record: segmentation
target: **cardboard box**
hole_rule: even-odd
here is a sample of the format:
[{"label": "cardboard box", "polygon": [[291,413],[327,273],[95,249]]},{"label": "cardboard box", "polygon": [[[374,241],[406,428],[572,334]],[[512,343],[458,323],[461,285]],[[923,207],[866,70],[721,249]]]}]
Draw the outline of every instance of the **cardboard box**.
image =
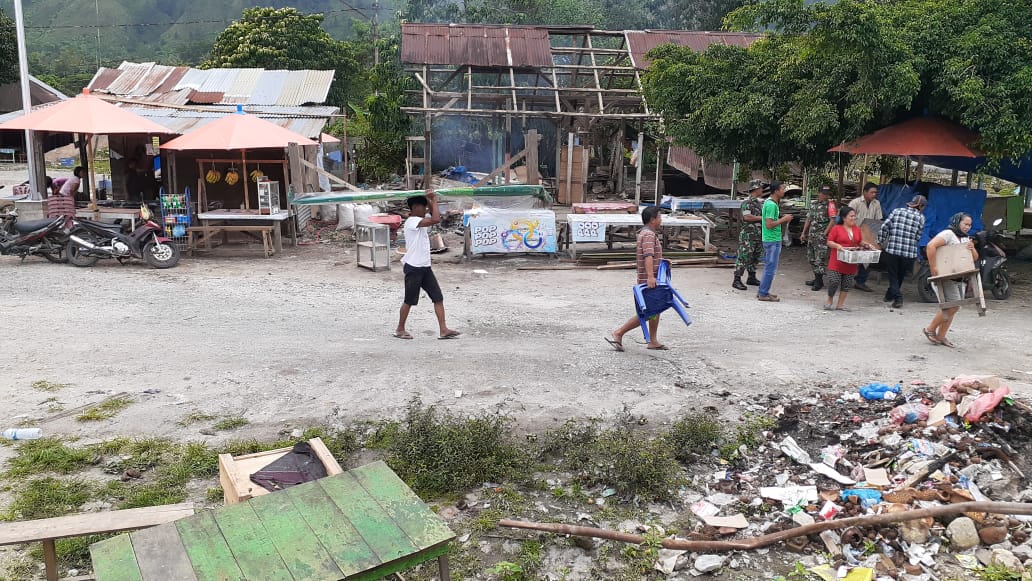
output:
[{"label": "cardboard box", "polygon": [[[250,475],[259,471],[272,462],[290,452],[291,448],[278,449],[235,457],[228,454],[219,454],[218,458],[220,483],[224,490],[224,499],[227,505],[239,503],[260,495],[269,494],[268,490],[250,480]],[[314,438],[308,441],[315,455],[319,458],[325,468],[328,476],[343,473],[342,468],[326,447],[320,438]]]},{"label": "cardboard box", "polygon": [[585,198],[585,183],[573,183],[568,191],[565,182],[560,182],[558,190],[558,202],[562,205],[570,205],[584,202]]}]

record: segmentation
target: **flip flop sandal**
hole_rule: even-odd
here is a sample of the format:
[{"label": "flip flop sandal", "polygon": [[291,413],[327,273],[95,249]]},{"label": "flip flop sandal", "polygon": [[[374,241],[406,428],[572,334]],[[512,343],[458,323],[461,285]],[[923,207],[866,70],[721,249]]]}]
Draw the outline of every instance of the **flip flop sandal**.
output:
[{"label": "flip flop sandal", "polygon": [[949,348],[955,348],[955,345],[947,339],[943,338],[944,339],[940,339],[940,344]]},{"label": "flip flop sandal", "polygon": [[846,307],[836,307],[835,310],[840,311],[847,312],[851,312],[851,309],[850,309]]},{"label": "flip flop sandal", "polygon": [[615,340],[609,337],[604,337],[605,340],[613,347],[615,351],[620,352],[624,352],[624,348],[621,342]]},{"label": "flip flop sandal", "polygon": [[939,345],[943,344],[938,338],[936,334],[926,329],[922,329],[925,336],[932,344]]},{"label": "flip flop sandal", "polygon": [[461,334],[461,333],[457,331],[453,331],[445,335],[439,337],[439,340],[449,340],[458,338]]},{"label": "flip flop sandal", "polygon": [[401,334],[394,332],[392,336],[399,339],[409,340],[413,339],[412,335],[406,332],[407,333],[401,333]]},{"label": "flip flop sandal", "polygon": [[665,345],[658,345],[660,346],[650,347],[652,346],[647,347],[647,349],[652,350],[669,350],[669,348]]}]

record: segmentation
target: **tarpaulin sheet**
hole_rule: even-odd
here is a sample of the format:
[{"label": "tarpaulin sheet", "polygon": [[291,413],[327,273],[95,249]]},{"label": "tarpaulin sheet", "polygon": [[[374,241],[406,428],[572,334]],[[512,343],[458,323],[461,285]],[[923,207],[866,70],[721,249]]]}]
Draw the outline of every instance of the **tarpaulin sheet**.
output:
[{"label": "tarpaulin sheet", "polygon": [[915,193],[912,186],[901,184],[883,184],[878,187],[878,200],[882,207],[885,219],[894,210],[904,206],[909,203]]},{"label": "tarpaulin sheet", "polygon": [[[315,205],[395,200],[404,200],[410,197],[425,195],[425,190],[363,190],[360,191],[324,192],[313,195],[291,199],[291,203],[297,205]],[[483,198],[533,196],[546,205],[551,204],[552,198],[542,185],[509,185],[507,186],[485,186],[477,188],[442,188],[434,190],[441,198]]]},{"label": "tarpaulin sheet", "polygon": [[919,244],[923,248],[936,235],[948,227],[950,218],[957,212],[965,212],[972,216],[972,233],[980,231],[984,228],[982,221],[982,215],[987,194],[985,190],[969,190],[963,187],[930,186],[928,197],[928,204],[924,213],[926,221],[925,231]]},{"label": "tarpaulin sheet", "polygon": [[1032,187],[1032,154],[1017,160],[1008,159],[1001,161],[997,169],[987,165],[986,157],[970,158],[925,156],[921,158],[925,163],[939,167],[968,172],[980,172],[1025,186]]}]

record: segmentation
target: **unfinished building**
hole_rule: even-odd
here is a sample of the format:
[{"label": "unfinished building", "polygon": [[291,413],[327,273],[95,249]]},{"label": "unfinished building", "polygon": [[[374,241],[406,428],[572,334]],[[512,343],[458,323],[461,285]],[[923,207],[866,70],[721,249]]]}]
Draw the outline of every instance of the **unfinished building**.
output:
[{"label": "unfinished building", "polygon": [[[422,122],[423,136],[409,137],[408,180],[412,187],[426,167],[438,170],[454,165],[494,170],[479,180],[483,184],[499,175],[507,182],[514,178],[547,186],[562,204],[580,203],[590,192],[629,191],[633,183],[636,201],[661,195],[665,161],[692,179],[730,189],[731,168],[723,164],[707,164],[685,148],[671,147],[659,136],[647,135],[646,124],[657,120],[642,95],[641,75],[649,64],[644,54],[662,44],[671,43],[702,51],[714,43],[748,47],[758,35],[739,33],[694,31],[604,31],[582,26],[529,26],[402,24],[402,63],[418,82],[416,104],[404,109]],[[643,175],[644,165],[655,166],[655,175]]]}]

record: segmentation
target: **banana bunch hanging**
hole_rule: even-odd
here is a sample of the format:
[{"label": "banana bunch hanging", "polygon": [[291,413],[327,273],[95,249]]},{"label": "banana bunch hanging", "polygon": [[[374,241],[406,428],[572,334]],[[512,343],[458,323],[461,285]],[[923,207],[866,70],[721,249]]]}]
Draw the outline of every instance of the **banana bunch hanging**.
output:
[{"label": "banana bunch hanging", "polygon": [[222,174],[214,167],[208,171],[205,176],[206,181],[210,184],[215,184],[219,182],[222,178]]},{"label": "banana bunch hanging", "polygon": [[232,167],[226,170],[224,178],[225,183],[230,186],[235,186],[239,182],[240,178],[239,171]]}]

